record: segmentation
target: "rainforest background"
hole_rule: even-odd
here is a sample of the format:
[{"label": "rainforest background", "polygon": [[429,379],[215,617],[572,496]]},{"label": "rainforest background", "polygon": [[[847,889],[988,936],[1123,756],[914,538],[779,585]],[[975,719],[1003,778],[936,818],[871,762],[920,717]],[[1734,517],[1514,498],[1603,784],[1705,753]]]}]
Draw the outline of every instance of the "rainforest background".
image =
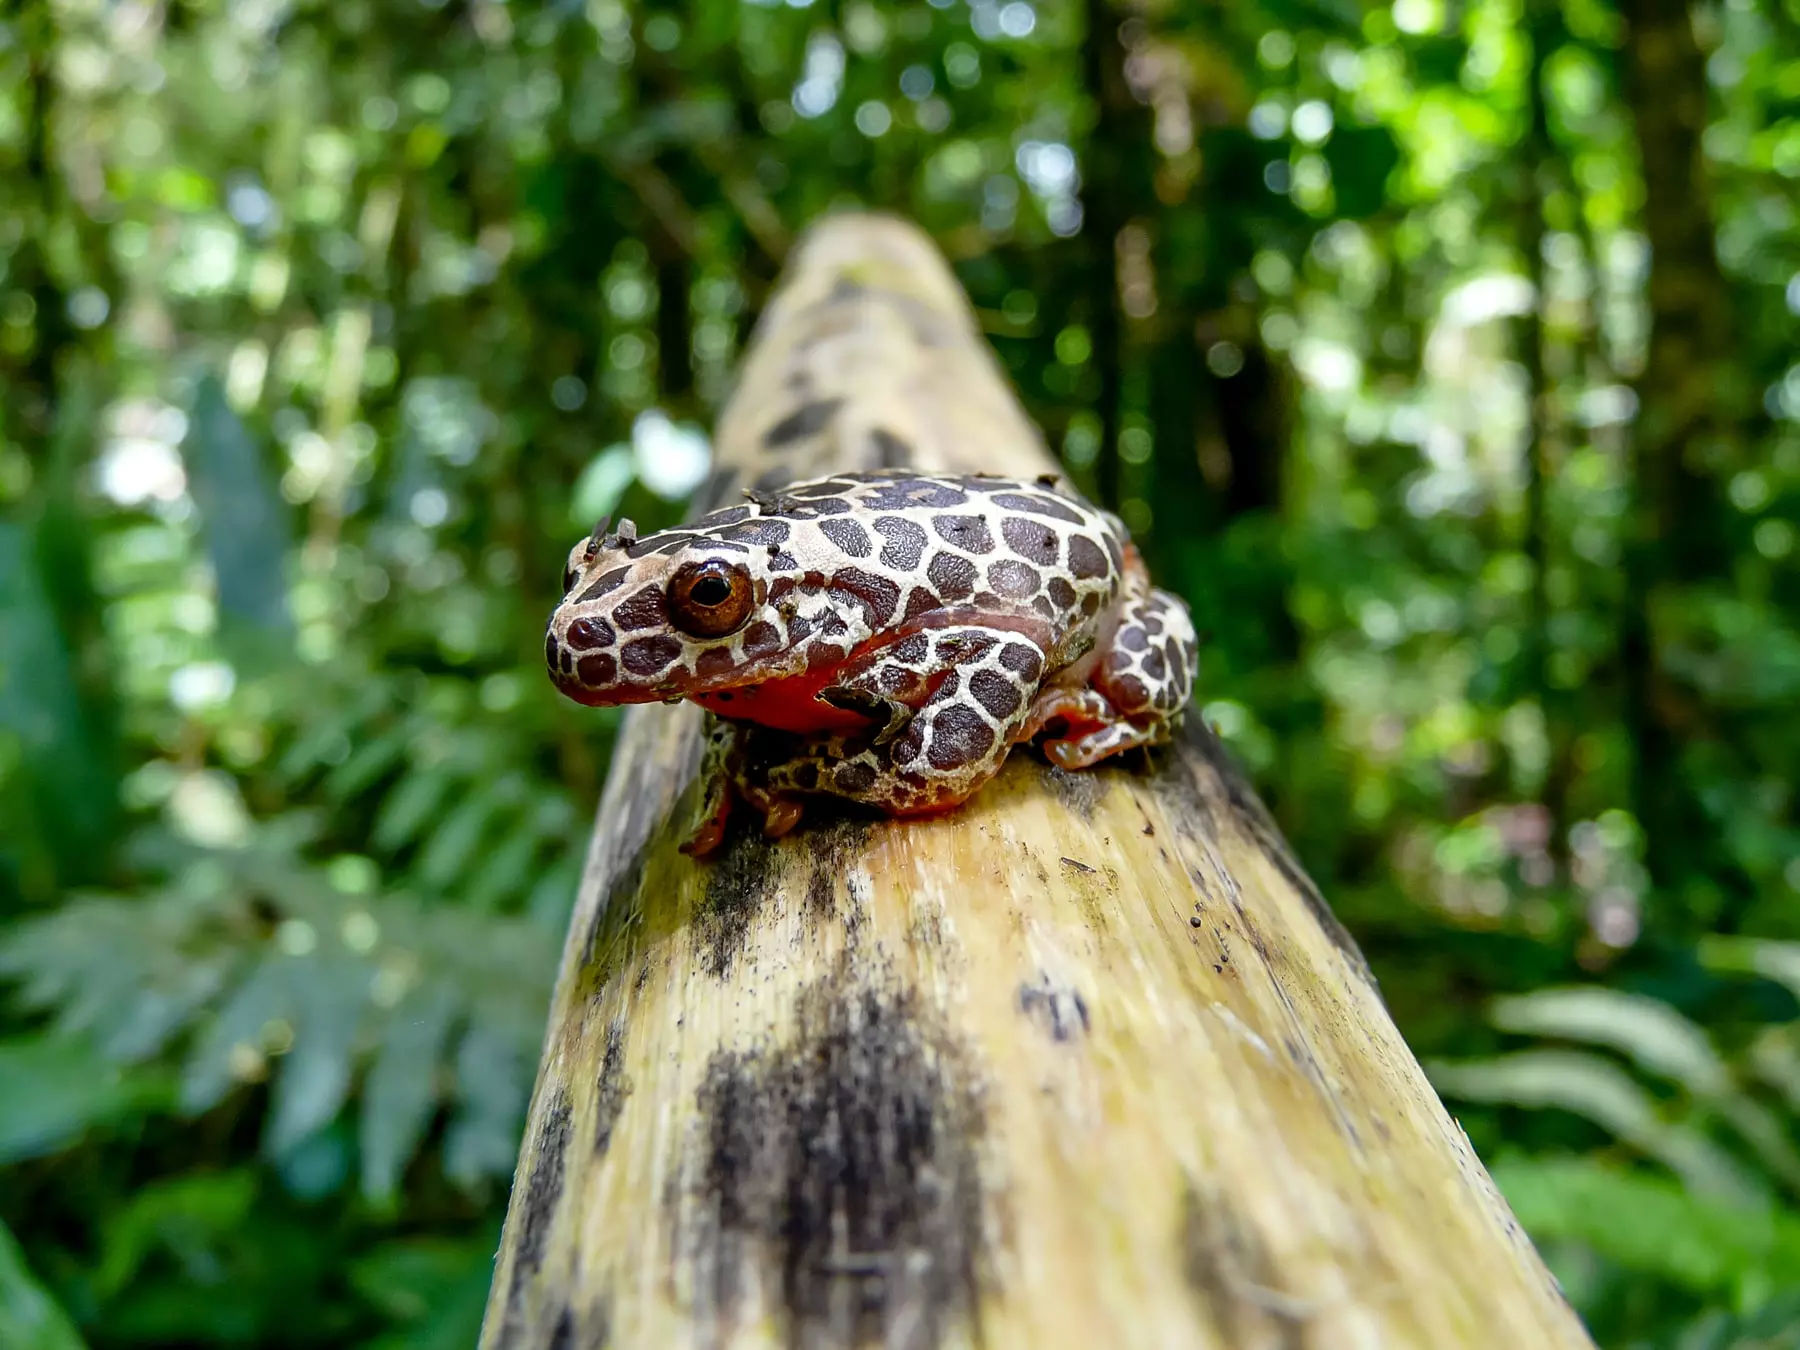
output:
[{"label": "rainforest background", "polygon": [[162,1346],[466,1348],[477,1326],[564,922],[617,721],[558,699],[541,671],[541,635],[568,546],[607,511],[670,524],[707,468],[706,429],[795,232],[819,213],[852,202],[908,212],[950,253],[1006,366],[1079,487],[1119,510],[1208,634],[1200,698],[1374,965],[1396,1018],[1604,1347],[1800,1347],[1800,539],[1800,4],[1795,0],[784,0],[10,0],[0,8],[0,1337],[9,1350]]}]

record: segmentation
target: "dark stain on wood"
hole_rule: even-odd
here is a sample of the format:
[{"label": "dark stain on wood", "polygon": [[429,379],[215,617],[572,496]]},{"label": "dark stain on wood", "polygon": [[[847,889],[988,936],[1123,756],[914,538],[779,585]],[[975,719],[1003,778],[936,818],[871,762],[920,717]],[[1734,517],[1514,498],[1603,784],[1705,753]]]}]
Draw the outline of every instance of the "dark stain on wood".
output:
[{"label": "dark stain on wood", "polygon": [[559,1088],[547,1107],[537,1133],[537,1148],[522,1204],[513,1218],[518,1233],[508,1288],[506,1308],[498,1343],[502,1350],[516,1350],[526,1344],[527,1313],[524,1305],[527,1286],[541,1269],[557,1206],[566,1186],[566,1154],[572,1136],[571,1107],[566,1090]]},{"label": "dark stain on wood", "polygon": [[767,429],[761,438],[764,449],[777,450],[795,445],[817,434],[825,429],[843,404],[843,398],[826,398],[805,403]]},{"label": "dark stain on wood", "polygon": [[696,518],[709,513],[724,505],[738,481],[739,471],[735,466],[723,464],[716,466],[694,496],[690,504],[690,518]]},{"label": "dark stain on wood", "polygon": [[1071,771],[1050,764],[1045,770],[1045,775],[1054,795],[1063,806],[1084,820],[1091,820],[1107,788],[1101,772],[1091,769]]},{"label": "dark stain on wood", "polygon": [[885,1350],[933,1350],[957,1323],[974,1315],[983,1268],[982,1194],[976,1159],[982,1112],[964,1051],[941,1024],[884,974],[844,964],[801,992],[795,1041],[777,1051],[715,1054],[699,1094],[703,1156],[695,1168],[700,1230],[689,1238],[709,1276],[699,1291],[700,1310],[727,1335],[752,1264],[766,1269],[763,1287],[775,1289],[786,1344],[792,1349],[880,1345]]},{"label": "dark stain on wood", "polygon": [[1190,1179],[1184,1183],[1179,1239],[1181,1267],[1187,1285],[1195,1296],[1203,1315],[1214,1326],[1218,1344],[1268,1347],[1272,1350],[1305,1350],[1307,1313],[1300,1301],[1282,1291],[1280,1272],[1264,1241],[1251,1224],[1218,1192],[1203,1198]]},{"label": "dark stain on wood", "polygon": [[1056,984],[1047,973],[1042,973],[1036,984],[1020,984],[1018,992],[1019,1010],[1037,1022],[1058,1042],[1066,1042],[1087,1034],[1091,1029],[1091,1019],[1087,1004],[1080,992],[1071,986]]},{"label": "dark stain on wood", "polygon": [[597,1156],[604,1157],[609,1148],[617,1120],[632,1087],[624,1070],[624,1056],[626,1024],[624,1017],[617,1017],[610,1023],[597,1086],[595,1117],[595,1151]]},{"label": "dark stain on wood", "polygon": [[776,844],[749,830],[741,820],[733,823],[731,836],[721,856],[709,866],[706,888],[697,917],[703,967],[713,977],[723,977],[745,948],[755,918],[778,884],[782,871]]},{"label": "dark stain on wood", "polygon": [[823,922],[838,912],[838,883],[843,880],[848,901],[842,917],[847,930],[854,933],[865,919],[859,897],[850,882],[853,868],[866,851],[871,830],[871,821],[852,815],[826,815],[801,835],[811,868],[806,891],[807,916],[815,923]]}]

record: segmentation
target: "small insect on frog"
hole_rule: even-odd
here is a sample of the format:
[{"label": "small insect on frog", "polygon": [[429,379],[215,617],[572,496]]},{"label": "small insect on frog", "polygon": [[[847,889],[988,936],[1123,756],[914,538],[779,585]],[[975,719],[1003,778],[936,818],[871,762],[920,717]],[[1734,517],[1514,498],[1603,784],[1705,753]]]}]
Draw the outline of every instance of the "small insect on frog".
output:
[{"label": "small insect on frog", "polygon": [[806,795],[834,795],[898,816],[928,815],[958,806],[998,771],[1012,746],[1038,737],[1051,762],[1075,770],[1122,751],[1167,740],[1187,704],[1197,666],[1196,633],[1183,602],[1153,587],[1121,521],[1057,487],[1055,482],[871,471],[802,482],[711,513],[681,528],[639,539],[629,521],[610,533],[603,523],[569,554],[564,598],[551,615],[545,642],[549,673],[564,695],[590,706],[691,699],[712,713],[702,822],[683,850],[702,858],[719,847],[735,800],[761,812],[765,835],[778,838],[798,822]]}]

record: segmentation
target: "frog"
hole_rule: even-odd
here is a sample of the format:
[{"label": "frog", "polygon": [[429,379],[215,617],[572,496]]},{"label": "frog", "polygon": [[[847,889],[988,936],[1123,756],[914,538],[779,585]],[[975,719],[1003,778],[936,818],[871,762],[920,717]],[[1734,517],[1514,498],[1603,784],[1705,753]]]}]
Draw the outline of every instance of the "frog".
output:
[{"label": "frog", "polygon": [[681,849],[700,859],[717,853],[740,806],[760,814],[762,834],[777,839],[800,823],[808,800],[833,796],[897,819],[934,816],[958,808],[995,776],[1014,747],[1032,742],[1057,768],[1076,772],[1132,749],[1165,743],[1182,723],[1198,669],[1198,638],[1183,600],[1155,586],[1120,517],[1091,504],[1052,474],[1034,479],[889,470],[838,473],[761,491],[674,528],[641,536],[631,521],[603,521],[573,546],[544,640],[548,675],[564,696],[589,707],[691,702],[708,713],[699,820]]}]

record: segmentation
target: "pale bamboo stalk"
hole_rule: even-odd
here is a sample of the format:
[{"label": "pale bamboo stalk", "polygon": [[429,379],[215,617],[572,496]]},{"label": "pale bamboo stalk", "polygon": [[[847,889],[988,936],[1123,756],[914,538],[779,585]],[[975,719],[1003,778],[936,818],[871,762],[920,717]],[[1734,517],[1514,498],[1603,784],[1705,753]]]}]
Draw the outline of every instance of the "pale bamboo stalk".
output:
[{"label": "pale bamboo stalk", "polygon": [[[632,712],[618,748],[568,939],[482,1340],[483,1348],[948,1347],[1455,1350],[1590,1346],[1590,1341],[1392,1024],[1360,955],[1196,713],[1180,742],[1137,763],[1066,775],[1023,752],[965,809],[937,821],[873,822],[820,813],[776,845],[746,834],[706,866],[674,851],[694,812],[698,713],[657,706]],[[884,217],[838,216],[808,234],[760,328],[718,432],[717,501],[750,481],[883,463],[1026,475],[1054,467],[977,334],[967,302],[933,247],[912,227]],[[845,400],[788,464],[763,447],[763,433],[805,406]]]}]

